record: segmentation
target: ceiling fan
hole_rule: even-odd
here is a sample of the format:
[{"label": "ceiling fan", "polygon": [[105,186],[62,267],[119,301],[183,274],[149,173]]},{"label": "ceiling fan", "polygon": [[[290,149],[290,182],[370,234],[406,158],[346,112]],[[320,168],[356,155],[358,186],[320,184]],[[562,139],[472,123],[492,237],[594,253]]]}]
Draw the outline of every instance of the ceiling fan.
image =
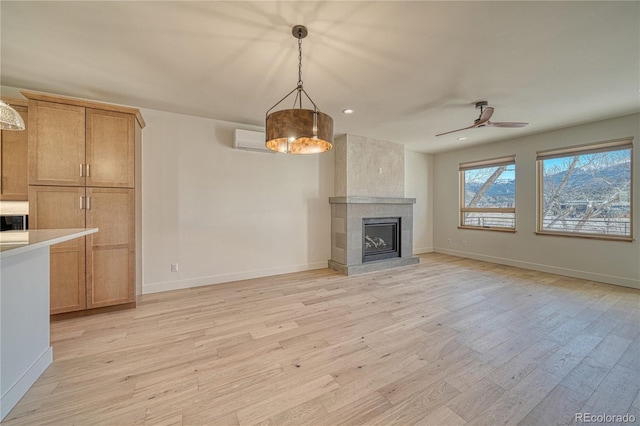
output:
[{"label": "ceiling fan", "polygon": [[435,136],[440,136],[455,132],[474,128],[485,127],[496,127],[513,128],[524,127],[529,123],[519,122],[490,122],[489,120],[493,114],[494,108],[488,106],[488,101],[479,101],[475,103],[475,109],[480,109],[480,113],[479,117],[475,120],[473,125],[463,128],[439,134]]}]

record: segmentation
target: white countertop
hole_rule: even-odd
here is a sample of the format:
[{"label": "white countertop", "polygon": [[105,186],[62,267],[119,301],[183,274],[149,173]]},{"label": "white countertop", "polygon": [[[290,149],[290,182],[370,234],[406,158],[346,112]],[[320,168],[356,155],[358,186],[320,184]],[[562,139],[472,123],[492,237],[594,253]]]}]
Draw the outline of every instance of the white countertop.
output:
[{"label": "white countertop", "polygon": [[98,232],[98,228],[75,228],[73,229],[39,229],[24,231],[8,231],[0,232],[0,257],[7,257],[27,252],[39,248],[48,246],[83,236]]}]

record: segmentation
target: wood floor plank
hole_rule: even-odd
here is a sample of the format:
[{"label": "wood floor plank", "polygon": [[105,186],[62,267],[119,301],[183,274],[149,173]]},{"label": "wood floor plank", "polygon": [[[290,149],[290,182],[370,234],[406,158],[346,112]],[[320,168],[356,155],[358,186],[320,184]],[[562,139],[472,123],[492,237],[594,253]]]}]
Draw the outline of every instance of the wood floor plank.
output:
[{"label": "wood floor plank", "polygon": [[422,424],[427,425],[463,426],[468,423],[462,418],[445,405],[441,405],[441,406],[431,413],[422,419]]},{"label": "wood floor plank", "polygon": [[334,378],[339,384],[339,388],[322,396],[320,400],[328,412],[333,412],[365,397],[369,394],[389,384],[406,376],[419,369],[422,363],[414,362],[418,357],[416,354],[394,353],[387,357],[381,357],[373,362],[347,368],[332,374]]},{"label": "wood floor plank", "polygon": [[496,370],[496,368],[485,362],[479,359],[473,359],[472,361],[465,365],[465,367],[445,376],[444,380],[453,386],[461,392],[462,392],[474,385],[482,379],[493,375]]},{"label": "wood floor plank", "polygon": [[575,413],[578,413],[588,398],[581,393],[558,384],[538,405],[535,406],[523,420],[519,422],[519,426],[559,425],[566,425],[573,424],[575,420]]},{"label": "wood floor plank", "polygon": [[585,334],[593,335],[605,338],[609,334],[622,322],[622,318],[619,316],[609,312],[605,312],[604,314],[600,316],[597,320],[590,324],[584,331]]},{"label": "wood floor plank", "polygon": [[466,421],[472,420],[482,413],[488,407],[504,394],[505,389],[497,385],[485,377],[445,405]]},{"label": "wood floor plank", "polygon": [[471,362],[474,356],[474,351],[468,348],[460,348],[444,358],[435,362],[431,363],[420,369],[390,384],[383,387],[379,390],[384,397],[394,404],[401,402],[409,398],[414,394],[422,392],[434,383],[438,382],[448,375],[458,370],[467,364]]},{"label": "wood floor plank", "polygon": [[509,330],[505,328],[499,328],[491,333],[471,342],[469,345],[471,348],[481,353],[485,353],[498,346],[504,343],[509,341],[518,335],[518,333]]},{"label": "wood floor plank", "polygon": [[618,325],[612,332],[612,334],[622,338],[632,340],[636,338],[640,333],[640,321],[635,320],[627,320],[618,324]]},{"label": "wood floor plank", "polygon": [[517,424],[527,416],[529,412],[553,390],[559,381],[558,377],[541,369],[537,369],[527,376],[515,386],[506,392],[478,416],[472,419],[468,424],[479,425]]},{"label": "wood floor plank", "polygon": [[592,364],[589,359],[584,359],[560,382],[561,385],[583,395],[587,398],[591,396],[606,376],[609,370],[605,367]]},{"label": "wood floor plank", "polygon": [[528,348],[538,343],[544,336],[542,333],[533,329],[526,329],[518,334],[508,341],[501,344],[481,355],[481,359],[485,360],[495,367],[500,367]]},{"label": "wood floor plank", "polygon": [[596,390],[586,402],[580,411],[584,413],[604,413],[614,415],[622,415],[627,414],[633,403],[635,396],[640,389],[640,376],[637,370],[631,370],[621,366],[614,366],[608,373]]},{"label": "wood floor plank", "polygon": [[256,424],[260,426],[287,426],[285,425],[296,426],[313,425],[318,423],[318,419],[326,418],[327,413],[322,404],[316,399],[314,399],[282,412],[268,419]]},{"label": "wood floor plank", "polygon": [[237,413],[240,425],[252,425],[268,419],[273,416],[311,400],[316,398],[339,387],[338,383],[329,375],[325,375],[316,379],[269,397],[259,402],[238,410]]},{"label": "wood floor plank", "polygon": [[636,337],[626,350],[622,355],[618,361],[619,366],[620,365],[628,368],[634,370],[639,368],[640,352],[640,337]]},{"label": "wood floor plank", "polygon": [[165,426],[181,426],[183,423],[183,416],[181,412],[174,413],[170,413],[166,414],[164,413],[156,417],[151,413],[146,413],[144,425]]},{"label": "wood floor plank", "polygon": [[586,309],[569,320],[563,323],[546,336],[557,342],[562,344],[566,343],[578,335],[602,314],[600,311],[590,309]]},{"label": "wood floor plank", "polygon": [[428,386],[400,401],[384,412],[371,420],[371,425],[398,425],[419,424],[424,423],[424,418],[431,414],[441,406],[460,394],[461,393],[443,380],[437,380]]},{"label": "wood floor plank", "polygon": [[331,412],[326,416],[321,419],[316,419],[315,424],[331,426],[337,425],[344,426],[350,426],[367,425],[371,424],[373,419],[392,408],[392,404],[378,393],[373,392],[348,404],[338,410]]},{"label": "wood floor plank", "polygon": [[583,334],[576,337],[562,347],[543,364],[543,368],[547,371],[552,373],[559,377],[563,377],[571,371],[577,365],[602,341],[602,337]]},{"label": "wood floor plank", "polygon": [[559,346],[556,342],[546,339],[540,339],[537,343],[530,346],[496,370],[491,375],[491,380],[505,389],[510,389],[518,383],[525,377],[537,368],[558,350]]},{"label": "wood floor plank", "polygon": [[355,276],[345,276],[326,269],[287,274],[142,296],[136,309],[55,322],[50,326],[54,361],[6,418],[1,425],[201,425],[367,425],[566,424],[576,411],[640,413],[640,291],[508,266],[432,253],[420,256],[421,264]]},{"label": "wood floor plank", "polygon": [[417,351],[423,349],[427,346],[427,333],[418,328],[416,328],[391,336],[381,332],[373,332],[364,337],[363,341],[373,350],[378,354],[382,356],[395,352],[403,352],[408,350]]},{"label": "wood floor plank", "polygon": [[595,365],[600,365],[609,369],[615,365],[630,345],[632,341],[613,334],[606,336],[585,358]]}]

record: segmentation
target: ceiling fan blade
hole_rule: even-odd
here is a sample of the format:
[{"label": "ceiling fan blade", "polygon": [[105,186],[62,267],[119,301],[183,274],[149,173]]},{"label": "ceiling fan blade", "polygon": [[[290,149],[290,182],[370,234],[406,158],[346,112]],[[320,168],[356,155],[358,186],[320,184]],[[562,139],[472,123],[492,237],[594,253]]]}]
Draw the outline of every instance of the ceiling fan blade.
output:
[{"label": "ceiling fan blade", "polygon": [[492,127],[515,128],[524,127],[530,123],[518,122],[491,122],[489,121],[492,116],[494,112],[494,108],[487,106],[487,101],[481,101],[476,103],[476,108],[481,109],[480,117],[475,120],[473,125],[460,129],[438,134],[435,136],[440,136],[464,130],[488,126]]},{"label": "ceiling fan blade", "polygon": [[440,136],[455,132],[484,126],[488,121],[493,114],[495,108],[491,107],[487,107],[483,109],[480,118],[476,119],[473,125],[460,129],[435,135]]},{"label": "ceiling fan blade", "polygon": [[487,122],[488,127],[489,126],[495,127],[510,128],[517,128],[524,127],[530,123],[518,122]]},{"label": "ceiling fan blade", "polygon": [[476,127],[488,122],[492,115],[493,115],[494,109],[493,107],[485,107],[482,112],[481,115],[475,124]]},{"label": "ceiling fan blade", "polygon": [[435,135],[436,137],[460,131],[470,129],[477,127],[475,124],[474,125],[467,127],[451,131]]}]

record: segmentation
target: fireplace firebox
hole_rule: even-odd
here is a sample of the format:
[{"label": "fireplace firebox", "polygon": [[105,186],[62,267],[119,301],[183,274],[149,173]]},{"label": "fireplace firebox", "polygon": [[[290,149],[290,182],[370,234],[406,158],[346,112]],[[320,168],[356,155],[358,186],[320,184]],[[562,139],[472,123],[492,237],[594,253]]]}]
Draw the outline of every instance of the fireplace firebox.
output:
[{"label": "fireplace firebox", "polygon": [[393,218],[363,218],[363,241],[362,245],[363,249],[362,263],[399,257],[401,257],[400,249],[401,245],[400,239],[401,233],[401,217],[395,217]]}]

